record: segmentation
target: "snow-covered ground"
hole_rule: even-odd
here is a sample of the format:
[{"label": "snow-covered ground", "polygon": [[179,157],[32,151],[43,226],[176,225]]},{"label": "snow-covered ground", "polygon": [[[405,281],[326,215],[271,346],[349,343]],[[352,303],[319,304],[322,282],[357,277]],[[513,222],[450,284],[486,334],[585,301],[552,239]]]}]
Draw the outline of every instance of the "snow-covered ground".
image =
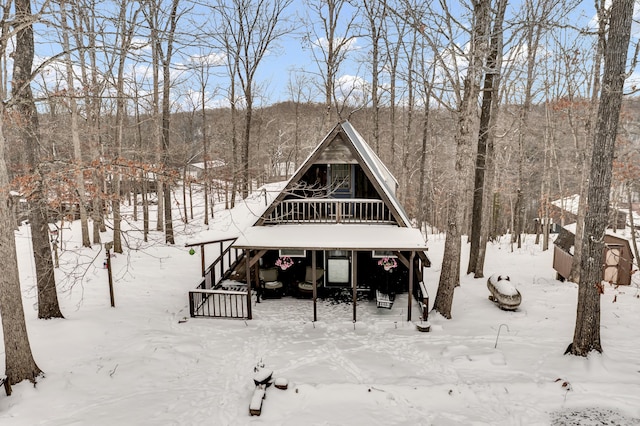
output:
[{"label": "snow-covered ground", "polygon": [[[358,322],[352,323],[352,305],[319,303],[319,322],[312,322],[312,301],[286,298],[254,304],[252,321],[189,319],[187,292],[195,286],[200,275],[200,255],[190,256],[183,243],[200,237],[201,219],[186,226],[176,221],[177,244],[166,247],[162,235],[154,231],[150,243],[143,243],[135,230],[125,234],[131,249],[113,259],[116,308],[110,306],[103,250],[79,248],[79,228],[76,223],[63,230],[59,297],[66,320],[38,321],[27,225],[16,232],[28,329],[35,359],[47,376],[34,386],[28,382],[16,385],[10,398],[0,391],[0,425],[503,425],[640,425],[640,289],[636,286],[615,288],[606,285],[601,314],[603,352],[584,359],[562,355],[573,336],[577,295],[576,284],[556,281],[552,265],[552,250],[542,252],[529,236],[521,249],[512,251],[507,239],[489,245],[484,275],[507,274],[522,295],[522,303],[516,312],[501,311],[488,298],[486,280],[465,276],[455,294],[452,321],[431,314],[431,333],[417,332],[415,322],[406,322],[407,295],[398,297],[391,310],[375,308],[375,302],[364,302],[358,309]],[[253,389],[253,368],[259,361],[274,371],[274,377],[288,378],[288,390],[268,388],[261,417],[248,416]],[[442,258],[444,236],[429,236],[429,254],[434,266],[425,272],[433,304]],[[223,235],[230,229],[229,217],[220,211],[206,235]],[[466,250],[461,267],[466,270]],[[5,368],[0,357],[0,373]]]}]

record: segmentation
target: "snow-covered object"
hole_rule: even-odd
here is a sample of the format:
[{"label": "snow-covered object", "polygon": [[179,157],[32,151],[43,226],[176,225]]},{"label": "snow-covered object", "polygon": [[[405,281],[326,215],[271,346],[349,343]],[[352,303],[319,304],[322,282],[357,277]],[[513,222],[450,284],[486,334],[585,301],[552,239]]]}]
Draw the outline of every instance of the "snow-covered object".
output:
[{"label": "snow-covered object", "polygon": [[284,390],[288,388],[288,379],[280,377],[278,378],[276,378],[274,382],[276,388]]},{"label": "snow-covered object", "polygon": [[504,310],[513,310],[517,309],[521,302],[521,295],[520,293],[511,282],[509,276],[503,275],[495,274],[490,276],[487,282],[487,286],[492,295],[488,296],[490,300],[498,304],[499,307]]},{"label": "snow-covered object", "polygon": [[253,394],[249,407],[249,411],[252,416],[261,414],[261,409],[263,401],[265,397],[265,390],[261,388],[256,388]]},{"label": "snow-covered object", "polygon": [[273,370],[265,368],[260,368],[255,372],[253,380],[256,386],[259,385],[264,384],[270,381],[271,378],[273,373]]}]

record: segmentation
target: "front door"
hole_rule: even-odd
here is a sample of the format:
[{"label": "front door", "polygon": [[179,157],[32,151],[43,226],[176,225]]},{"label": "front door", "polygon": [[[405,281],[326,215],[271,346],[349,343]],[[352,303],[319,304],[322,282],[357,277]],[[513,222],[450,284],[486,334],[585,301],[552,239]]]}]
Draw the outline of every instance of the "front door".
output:
[{"label": "front door", "polygon": [[326,260],[327,281],[326,282],[327,287],[342,287],[346,288],[350,287],[351,280],[350,251],[333,250],[335,251],[329,251]]}]

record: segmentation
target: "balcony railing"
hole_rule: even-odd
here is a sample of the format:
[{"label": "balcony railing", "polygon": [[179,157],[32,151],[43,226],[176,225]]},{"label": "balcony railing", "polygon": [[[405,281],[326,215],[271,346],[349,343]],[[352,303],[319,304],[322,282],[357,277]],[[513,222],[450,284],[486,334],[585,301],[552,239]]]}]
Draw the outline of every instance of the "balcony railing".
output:
[{"label": "balcony railing", "polygon": [[393,216],[382,200],[368,199],[294,199],[281,201],[265,219],[265,224],[298,223],[381,223],[386,224],[395,223]]}]

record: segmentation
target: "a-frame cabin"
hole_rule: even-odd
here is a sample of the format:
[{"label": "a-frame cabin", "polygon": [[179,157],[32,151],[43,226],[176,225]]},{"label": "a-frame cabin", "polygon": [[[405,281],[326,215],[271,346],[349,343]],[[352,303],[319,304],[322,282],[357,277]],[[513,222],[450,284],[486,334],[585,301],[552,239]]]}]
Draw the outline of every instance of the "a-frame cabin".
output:
[{"label": "a-frame cabin", "polygon": [[[348,121],[335,126],[299,168],[253,226],[244,230],[233,244],[233,248],[245,250],[245,276],[260,277],[248,286],[248,296],[256,289],[266,297],[288,295],[314,298],[314,320],[316,320],[316,298],[336,296],[352,298],[354,322],[356,318],[356,301],[364,295],[382,298],[400,292],[409,292],[408,320],[411,314],[411,294],[422,285],[422,267],[430,266],[425,239],[419,229],[412,228],[410,220],[396,197],[397,182],[383,163]],[[257,275],[253,268],[260,268]],[[252,309],[248,305],[249,317]]]}]

